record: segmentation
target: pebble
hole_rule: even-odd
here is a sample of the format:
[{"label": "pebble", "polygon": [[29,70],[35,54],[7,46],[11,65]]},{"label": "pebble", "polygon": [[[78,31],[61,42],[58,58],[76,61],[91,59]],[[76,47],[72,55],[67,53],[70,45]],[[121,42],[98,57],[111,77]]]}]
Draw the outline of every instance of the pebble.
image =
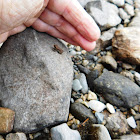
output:
[{"label": "pebble", "polygon": [[107,51],[108,51],[112,50],[112,46],[109,46],[104,49]]},{"label": "pebble", "polygon": [[76,55],[81,55],[83,53],[79,52],[76,52]]},{"label": "pebble", "polygon": [[80,72],[86,74],[86,75],[90,73],[90,70],[85,67],[81,65],[77,65],[78,68]]},{"label": "pebble", "polygon": [[97,100],[97,95],[93,92],[90,90],[88,91],[87,100]]},{"label": "pebble", "polygon": [[46,128],[42,131],[44,131],[44,133],[49,134],[49,130],[50,129]]},{"label": "pebble", "polygon": [[134,7],[131,5],[126,3],[124,7],[124,9],[130,16],[134,16],[135,15],[134,12]]},{"label": "pebble", "polygon": [[6,140],[27,140],[27,138],[25,134],[23,133],[10,133],[6,136]]},{"label": "pebble", "polygon": [[0,43],[0,49],[2,47],[3,43]]},{"label": "pebble", "polygon": [[123,8],[119,8],[119,13],[120,17],[124,20],[131,18],[130,17],[124,10]]},{"label": "pebble", "polygon": [[131,108],[130,110],[132,115],[135,116],[136,114],[135,110]]},{"label": "pebble", "polygon": [[80,73],[80,74],[76,76],[78,80],[79,80],[82,87],[81,92],[82,90],[82,93],[86,94],[88,91],[88,87],[86,77],[84,73]]},{"label": "pebble", "polygon": [[4,140],[4,139],[0,134],[0,140]]},{"label": "pebble", "polygon": [[76,51],[81,51],[81,47],[80,46],[76,46]]},{"label": "pebble", "polygon": [[51,134],[52,140],[81,140],[81,137],[78,131],[76,130],[74,130],[70,129],[66,123],[64,123],[55,127],[51,128]]},{"label": "pebble", "polygon": [[72,97],[70,100],[71,103],[74,103],[74,99]]},{"label": "pebble", "polygon": [[97,119],[98,124],[102,124],[102,123],[104,119],[104,115],[102,113],[96,112],[95,111],[95,116]]},{"label": "pebble", "polygon": [[84,56],[87,52],[86,50],[82,50],[81,52]]},{"label": "pebble", "polygon": [[134,117],[135,120],[140,120],[140,114],[136,114]]},{"label": "pebble", "polygon": [[134,75],[135,79],[139,86],[140,86],[140,74],[137,72],[135,72]]},{"label": "pebble", "polygon": [[124,4],[124,0],[108,0],[118,6],[123,6]]},{"label": "pebble", "polygon": [[88,108],[89,108],[88,102],[84,101],[82,102],[80,102]]},{"label": "pebble", "polygon": [[93,61],[95,61],[95,63],[98,59],[98,57],[97,56],[93,56]]},{"label": "pebble", "polygon": [[77,54],[75,50],[71,49],[70,48],[69,53],[72,55],[70,56],[75,56]]},{"label": "pebble", "polygon": [[130,127],[135,128],[137,127],[134,117],[130,116],[132,117],[127,118],[127,121]]},{"label": "pebble", "polygon": [[39,132],[37,133],[35,133],[33,137],[35,138],[33,139],[35,139],[40,136],[41,136],[41,133]]},{"label": "pebble", "polygon": [[102,103],[102,102],[95,100],[90,100],[88,103],[89,107],[93,110],[97,112],[101,112],[106,108],[105,104]]},{"label": "pebble", "polygon": [[13,128],[14,121],[15,117],[15,112],[10,109],[6,108],[4,108],[0,107],[0,133],[3,134],[10,132]]},{"label": "pebble", "polygon": [[82,64],[83,66],[87,66],[89,63],[89,61],[87,60],[83,60]]},{"label": "pebble", "polygon": [[78,91],[82,89],[82,87],[79,80],[77,79],[73,80],[73,82],[72,89],[77,92]]},{"label": "pebble", "polygon": [[122,68],[126,69],[127,70],[134,70],[134,67],[131,65],[127,63],[122,63]]},{"label": "pebble", "polygon": [[106,104],[107,109],[111,114],[115,113],[115,109],[114,109],[113,105],[112,105],[109,103]]},{"label": "pebble", "polygon": [[133,3],[134,5],[133,0],[126,0],[124,1],[131,5],[133,5]]}]

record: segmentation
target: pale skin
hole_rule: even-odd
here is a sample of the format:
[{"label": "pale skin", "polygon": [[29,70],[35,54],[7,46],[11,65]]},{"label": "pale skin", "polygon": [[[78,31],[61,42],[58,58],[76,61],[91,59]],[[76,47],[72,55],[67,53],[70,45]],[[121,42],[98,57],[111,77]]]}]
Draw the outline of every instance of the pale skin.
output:
[{"label": "pale skin", "polygon": [[18,33],[24,31],[27,27],[31,26],[38,31],[43,32],[45,32],[53,36],[64,40],[72,44],[80,46],[84,49],[88,51],[90,51],[94,49],[96,44],[96,40],[100,37],[100,31],[98,27],[94,21],[85,11],[76,0],[0,0],[0,43],[4,42],[10,36]]}]

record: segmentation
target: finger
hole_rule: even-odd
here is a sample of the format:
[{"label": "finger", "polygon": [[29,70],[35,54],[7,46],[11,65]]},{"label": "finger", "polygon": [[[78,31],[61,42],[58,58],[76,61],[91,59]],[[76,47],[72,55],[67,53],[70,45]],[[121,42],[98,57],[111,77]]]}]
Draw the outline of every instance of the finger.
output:
[{"label": "finger", "polygon": [[6,41],[8,37],[8,33],[9,34],[7,31],[6,33],[0,34],[0,43],[2,43]]},{"label": "finger", "polygon": [[61,16],[55,13],[50,11],[51,10],[45,9],[43,13],[41,14],[40,19],[46,23],[52,26],[53,26],[63,34],[64,34],[70,38],[71,38],[76,35],[79,34],[74,27],[70,24]]},{"label": "finger", "polygon": [[48,8],[52,11],[60,15],[61,15],[70,23],[76,28],[78,32],[88,40],[91,41],[95,41],[99,38],[100,34],[100,31],[98,27],[94,21],[89,14],[87,14],[85,10],[82,7],[77,0],[57,0],[57,3],[56,0],[50,0],[47,7]]},{"label": "finger", "polygon": [[60,38],[70,43],[75,45],[79,45],[84,49],[88,51],[90,51],[94,49],[96,44],[95,42],[91,42],[82,37],[80,34],[76,34],[76,35],[71,38],[73,39],[71,39],[65,35],[60,32],[54,27],[45,23],[39,19],[33,24],[33,27],[39,31],[44,32],[46,32],[53,36]]},{"label": "finger", "polygon": [[71,39],[70,39],[66,36],[62,34],[62,33],[52,26],[47,24],[41,20],[39,19],[38,19],[33,23],[32,27],[37,30],[41,32],[45,32],[55,37],[65,40],[65,41],[70,43],[74,45],[80,45],[78,44],[74,41]]}]

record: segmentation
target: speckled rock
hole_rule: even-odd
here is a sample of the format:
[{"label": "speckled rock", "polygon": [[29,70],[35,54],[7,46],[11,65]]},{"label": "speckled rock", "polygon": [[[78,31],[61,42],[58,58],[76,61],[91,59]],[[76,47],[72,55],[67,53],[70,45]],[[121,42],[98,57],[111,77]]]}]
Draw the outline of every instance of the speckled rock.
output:
[{"label": "speckled rock", "polygon": [[[56,39],[44,33],[39,33],[32,29],[28,28],[28,29],[21,33],[11,37],[6,41],[0,51],[0,87],[0,96],[2,101],[2,105],[11,109],[15,111],[16,113],[14,128],[15,131],[30,132],[39,130],[44,128],[44,127],[60,123],[66,121],[68,116],[70,103],[71,91],[73,76],[73,66],[66,47],[62,43]],[[60,52],[54,49],[54,44],[57,44],[64,52]]]},{"label": "speckled rock", "polygon": [[118,138],[120,136],[125,134],[129,132],[129,127],[126,120],[125,115],[124,117],[123,113],[119,112],[115,112],[117,113],[112,114],[107,118],[105,127],[107,128],[110,133],[111,137],[114,138]]},{"label": "speckled rock", "polygon": [[115,35],[112,42],[114,56],[115,54],[117,57],[117,59],[123,60],[129,63],[134,64],[140,65],[140,38],[139,40],[140,32],[140,28],[138,27],[125,27],[127,28],[120,29],[115,32]]},{"label": "speckled rock", "polygon": [[6,140],[27,140],[27,138],[25,134],[23,133],[10,133],[6,136]]},{"label": "speckled rock", "polygon": [[12,131],[14,123],[15,113],[15,112],[10,109],[6,108],[4,108],[0,107],[0,132],[1,134],[5,134],[11,131]]},{"label": "speckled rock", "polygon": [[93,78],[93,85],[92,85],[96,92],[102,94],[102,95],[107,101],[116,106],[127,107],[125,108],[130,108],[138,104],[140,104],[140,87],[136,84],[127,78],[119,74],[111,72],[105,69],[104,70],[103,74],[96,79],[94,80]]}]

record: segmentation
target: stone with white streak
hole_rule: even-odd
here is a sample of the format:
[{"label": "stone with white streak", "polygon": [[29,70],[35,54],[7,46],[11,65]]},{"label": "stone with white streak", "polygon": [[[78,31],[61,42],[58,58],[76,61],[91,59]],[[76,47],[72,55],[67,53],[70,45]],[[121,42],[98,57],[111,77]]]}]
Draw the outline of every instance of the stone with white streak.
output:
[{"label": "stone with white streak", "polygon": [[88,102],[89,107],[93,110],[97,112],[101,112],[106,108],[105,104],[104,104],[101,102],[96,100],[92,100]]},{"label": "stone with white streak", "polygon": [[140,74],[137,72],[135,72],[134,75],[135,79],[139,86],[140,86]]},{"label": "stone with white streak", "polygon": [[113,106],[114,105],[112,105],[109,103],[107,103],[106,106],[108,111],[113,114],[114,112],[115,114],[115,110]]},{"label": "stone with white streak", "polygon": [[127,121],[130,127],[135,128],[137,127],[135,120],[132,116],[128,118],[127,117]]}]

